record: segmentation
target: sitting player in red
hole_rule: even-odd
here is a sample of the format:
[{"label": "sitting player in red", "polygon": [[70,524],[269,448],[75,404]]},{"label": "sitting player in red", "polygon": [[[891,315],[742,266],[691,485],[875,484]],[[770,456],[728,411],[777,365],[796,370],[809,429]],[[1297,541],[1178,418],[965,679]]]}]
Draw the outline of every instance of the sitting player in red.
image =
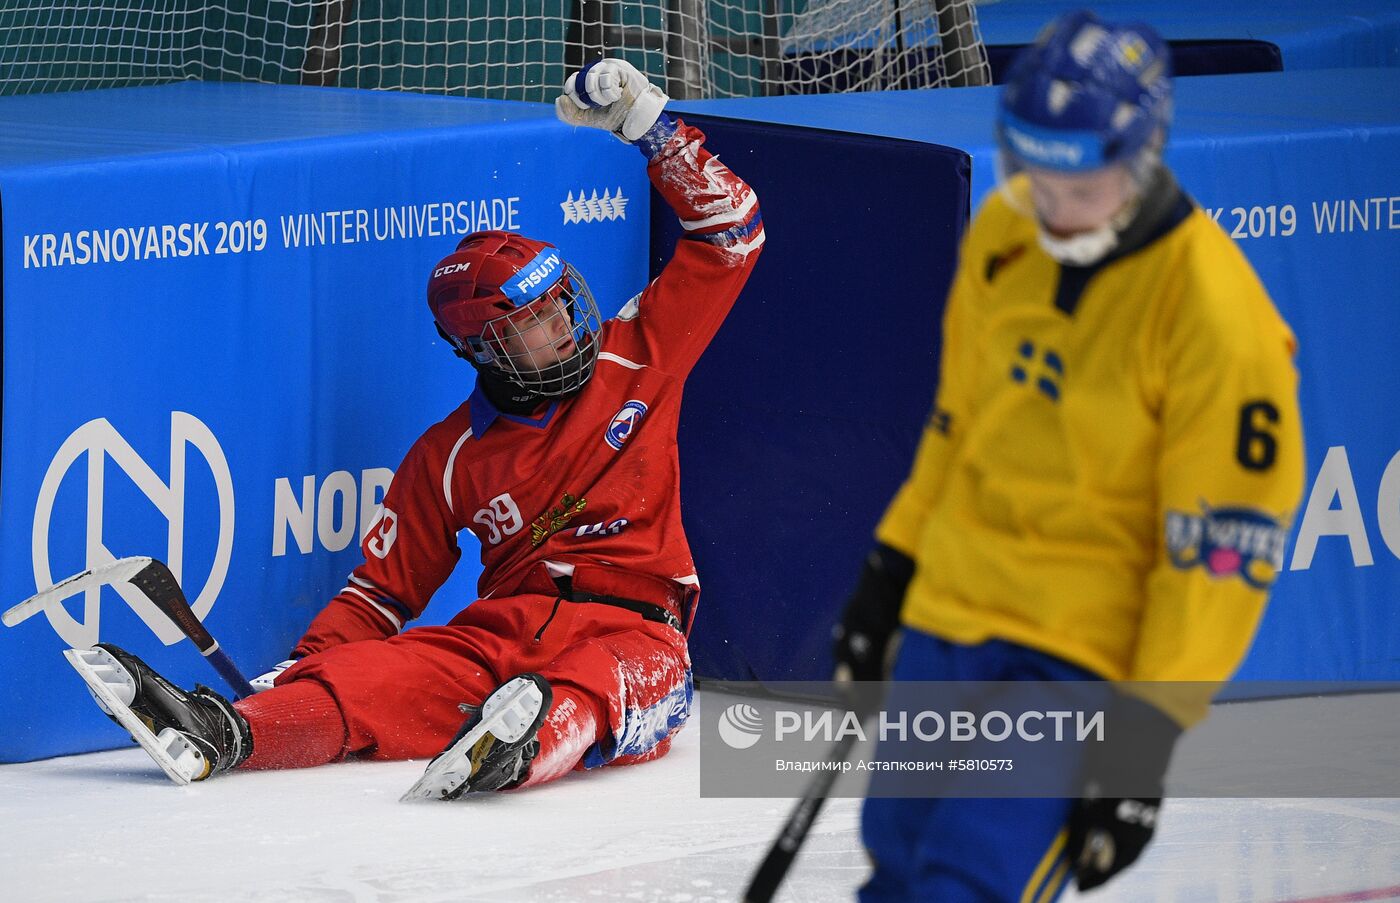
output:
[{"label": "sitting player in red", "polygon": [[[312,623],[269,689],[232,704],[207,688],[180,691],[131,654],[107,645],[102,667],[83,672],[89,683],[102,679],[149,730],[136,738],[175,779],[199,780],[233,769],[301,767],[352,758],[387,760],[437,756],[408,796],[437,798],[542,783],[576,768],[639,762],[662,756],[688,715],[693,686],[686,640],[699,587],[680,517],[676,435],[684,380],[727,314],[757,258],[765,237],[754,192],[702,147],[703,134],[663,113],[666,96],[623,60],[602,60],[571,76],[555,109],[566,123],[604,129],[643,150],[652,183],[681,219],[686,234],[660,276],[605,324],[582,277],[552,245],[509,232],[470,233],[432,271],[427,298],[440,333],[477,370],[477,386],[466,402],[418,439],[397,471],[376,522],[363,539],[364,562]],[[451,574],[461,554],[455,538],[466,527],[480,539],[483,567],[478,598],[444,626],[404,629]]]}]

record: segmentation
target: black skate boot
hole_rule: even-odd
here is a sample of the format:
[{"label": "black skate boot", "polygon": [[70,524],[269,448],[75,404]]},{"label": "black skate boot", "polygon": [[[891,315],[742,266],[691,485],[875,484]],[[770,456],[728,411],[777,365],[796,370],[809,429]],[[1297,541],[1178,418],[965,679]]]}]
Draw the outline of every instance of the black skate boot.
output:
[{"label": "black skate boot", "polygon": [[400,800],[405,801],[419,799],[455,799],[466,793],[509,789],[522,783],[539,748],[537,733],[552,705],[552,688],[539,674],[525,673],[502,684],[477,708],[464,705],[462,709],[470,714],[459,733],[429,765],[420,779]]},{"label": "black skate boot", "polygon": [[91,650],[67,649],[65,655],[87,684],[88,689],[104,712],[132,735],[177,785],[202,780],[233,768],[248,758],[252,751],[252,736],[247,722],[224,697],[201,685],[190,693],[176,687],[135,656],[111,644],[99,644]]}]

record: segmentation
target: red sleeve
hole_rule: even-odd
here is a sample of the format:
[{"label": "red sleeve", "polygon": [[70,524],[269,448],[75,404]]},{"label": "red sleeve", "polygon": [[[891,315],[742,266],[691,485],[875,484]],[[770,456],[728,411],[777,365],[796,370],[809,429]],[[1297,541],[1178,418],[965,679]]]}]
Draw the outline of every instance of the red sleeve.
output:
[{"label": "red sleeve", "polygon": [[616,329],[620,350],[673,375],[685,377],[717,331],[746,282],[764,242],[764,229],[756,195],[752,188],[703,147],[705,137],[698,129],[664,117],[641,144],[651,157],[647,173],[655,188],[680,219],[684,234],[666,267],[641,295],[619,312]]},{"label": "red sleeve", "polygon": [[346,585],[317,616],[291,654],[295,659],[344,643],[392,636],[421,614],[436,590],[449,578],[461,555],[456,538],[459,529],[446,497],[444,474],[451,449],[443,450],[440,440],[451,432],[439,425],[417,440],[395,474],[380,509],[361,543],[365,561],[353,570]]}]

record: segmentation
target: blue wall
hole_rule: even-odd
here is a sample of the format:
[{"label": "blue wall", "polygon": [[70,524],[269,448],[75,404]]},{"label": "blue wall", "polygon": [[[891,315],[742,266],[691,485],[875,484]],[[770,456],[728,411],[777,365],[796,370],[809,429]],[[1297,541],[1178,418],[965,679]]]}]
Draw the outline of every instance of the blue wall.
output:
[{"label": "blue wall", "polygon": [[[185,85],[0,100],[0,200],[3,204],[3,424],[0,441],[0,604],[7,608],[47,584],[109,558],[144,553],[168,560],[214,636],[250,676],[278,661],[360,558],[359,537],[409,443],[470,393],[473,372],[437,339],[422,293],[430,267],[473,227],[510,227],[553,241],[584,271],[607,313],[644,286],[648,189],[641,155],[601,133],[567,129],[546,106],[256,85]],[[135,595],[108,588],[1,632],[0,762],[115,745],[123,739],[97,714],[58,650],[103,639],[132,647],[177,681],[218,683],[214,674],[172,630]],[[426,620],[441,623],[475,597],[476,546],[464,533],[464,564],[435,600]],[[620,192],[629,202],[622,214],[567,223],[563,205],[572,196]],[[323,241],[307,246],[308,213],[325,227]]]}]

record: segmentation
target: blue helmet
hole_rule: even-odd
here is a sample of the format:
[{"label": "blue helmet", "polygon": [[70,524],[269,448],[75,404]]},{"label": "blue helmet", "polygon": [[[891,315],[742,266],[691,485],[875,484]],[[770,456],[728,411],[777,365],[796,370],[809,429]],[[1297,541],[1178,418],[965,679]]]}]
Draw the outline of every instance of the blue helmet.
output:
[{"label": "blue helmet", "polygon": [[1165,42],[1151,27],[1141,23],[1108,24],[1089,11],[1076,11],[1058,18],[1014,61],[1001,96],[997,126],[998,140],[1002,151],[1023,165],[1069,172],[1086,171],[1121,162],[1130,162],[1165,130],[1171,118],[1170,54]]}]

